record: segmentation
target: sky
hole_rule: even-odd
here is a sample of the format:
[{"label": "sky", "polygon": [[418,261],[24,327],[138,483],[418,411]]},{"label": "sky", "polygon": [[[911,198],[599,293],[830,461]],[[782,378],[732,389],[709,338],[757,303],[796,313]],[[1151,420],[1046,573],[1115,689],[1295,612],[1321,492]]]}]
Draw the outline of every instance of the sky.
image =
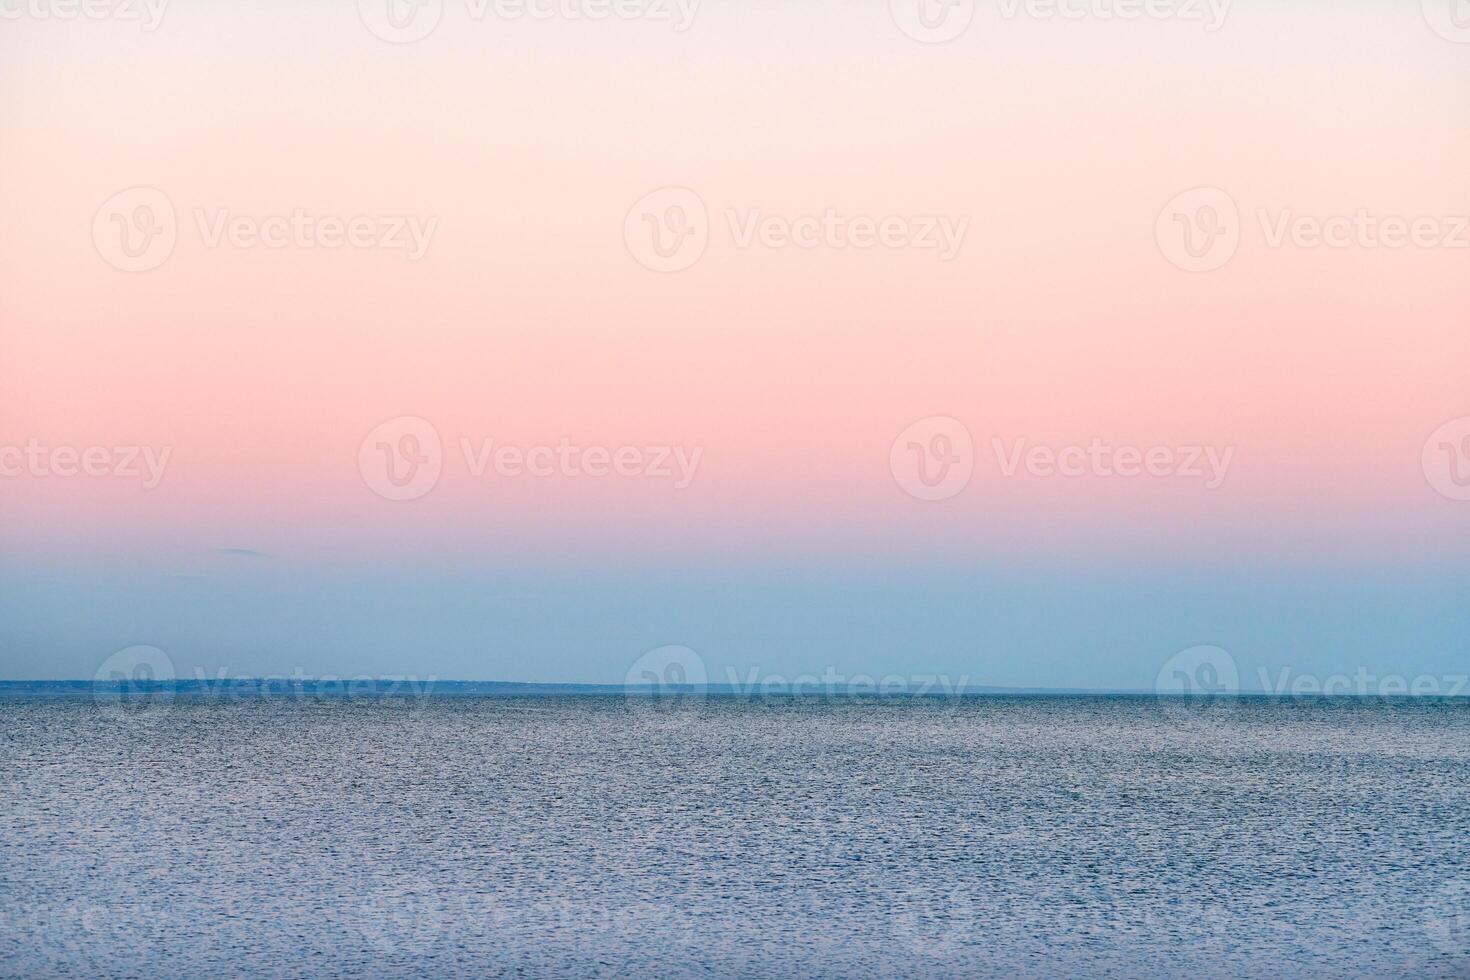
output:
[{"label": "sky", "polygon": [[0,678],[92,678],[118,650],[155,646],[179,676],[290,673],[620,683],[651,649],[688,647],[708,677],[939,674],[977,684],[1148,689],[1182,650],[1224,650],[1243,690],[1288,672],[1452,679],[1467,670],[1470,515],[1470,195],[1470,14],[1447,3],[1165,2],[1128,17],[1129,3],[977,2],[519,4],[515,3],[100,3],[96,16],[66,18],[60,0],[0,4],[0,263]]}]

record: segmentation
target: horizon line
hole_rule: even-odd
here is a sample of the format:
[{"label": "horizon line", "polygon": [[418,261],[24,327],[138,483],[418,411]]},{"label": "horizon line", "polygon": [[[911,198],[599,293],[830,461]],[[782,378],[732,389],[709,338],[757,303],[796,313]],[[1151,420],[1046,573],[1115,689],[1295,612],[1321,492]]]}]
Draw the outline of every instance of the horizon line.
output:
[{"label": "horizon line", "polygon": [[215,693],[274,695],[298,692],[320,696],[413,697],[456,696],[499,694],[664,697],[714,696],[737,697],[920,699],[997,696],[1120,696],[1199,700],[1238,698],[1301,699],[1402,699],[1423,700],[1470,699],[1470,692],[1457,693],[1278,691],[1258,689],[1191,692],[1142,688],[1091,688],[979,685],[944,688],[882,690],[875,686],[818,686],[786,683],[773,690],[762,685],[714,684],[673,685],[489,680],[456,680],[410,675],[292,678],[281,675],[208,679],[134,680],[65,679],[0,679],[0,694],[98,692],[114,695],[160,693],[209,695]]}]

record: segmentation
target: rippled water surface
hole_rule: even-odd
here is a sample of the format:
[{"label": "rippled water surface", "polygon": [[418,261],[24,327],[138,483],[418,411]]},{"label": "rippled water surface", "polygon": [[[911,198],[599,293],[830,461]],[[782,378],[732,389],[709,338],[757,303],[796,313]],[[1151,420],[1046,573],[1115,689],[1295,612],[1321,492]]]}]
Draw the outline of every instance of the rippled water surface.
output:
[{"label": "rippled water surface", "polygon": [[1441,702],[1276,702],[1254,699],[1207,711],[1140,698],[1000,698],[836,701],[708,699],[692,706],[596,697],[176,700],[138,712],[77,698],[0,700],[0,973],[17,976],[428,975],[1272,976],[1470,976],[1470,705]]}]

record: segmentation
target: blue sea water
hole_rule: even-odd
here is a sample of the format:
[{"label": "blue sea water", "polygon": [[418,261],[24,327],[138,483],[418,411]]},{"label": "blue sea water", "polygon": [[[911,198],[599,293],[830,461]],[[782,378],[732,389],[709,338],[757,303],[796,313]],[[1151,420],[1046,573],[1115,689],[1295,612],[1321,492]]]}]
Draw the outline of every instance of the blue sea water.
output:
[{"label": "blue sea water", "polygon": [[1242,699],[1203,705],[1138,697],[789,698],[447,697],[400,698],[176,697],[134,705],[75,696],[0,700],[0,975],[33,977],[430,976],[1470,977],[1470,702]]}]

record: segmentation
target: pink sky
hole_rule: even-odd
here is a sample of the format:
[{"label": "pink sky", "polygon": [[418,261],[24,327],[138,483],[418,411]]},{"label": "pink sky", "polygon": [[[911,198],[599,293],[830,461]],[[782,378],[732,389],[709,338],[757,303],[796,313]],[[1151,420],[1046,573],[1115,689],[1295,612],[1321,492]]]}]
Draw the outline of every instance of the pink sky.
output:
[{"label": "pink sky", "polygon": [[[914,44],[875,11],[703,11],[687,33],[650,23],[452,24],[416,45],[388,46],[326,8],[265,15],[209,5],[171,10],[154,34],[112,24],[19,24],[3,43],[0,258],[12,272],[0,309],[0,443],[171,446],[168,476],[150,492],[123,480],[10,479],[3,488],[11,546],[86,538],[96,548],[148,539],[338,554],[394,526],[410,528],[430,558],[494,530],[572,549],[640,538],[688,548],[735,547],[759,526],[818,550],[991,542],[1013,549],[1163,550],[1182,529],[1210,546],[1429,554],[1464,535],[1464,508],[1432,491],[1418,463],[1425,438],[1445,421],[1470,415],[1467,249],[1269,248],[1259,215],[1451,217],[1466,214],[1465,50],[1432,34],[1415,11],[1236,11],[1216,34],[1189,24],[1007,21],[983,5],[969,33],[948,45]],[[458,438],[514,443],[680,444],[704,449],[699,477],[684,491],[643,480],[475,480],[458,459]],[[990,440],[1065,445],[1096,437],[1115,444],[1234,447],[1228,480],[1211,492],[1188,480],[1004,478]],[[949,216],[969,224],[952,262],[925,250],[737,247],[726,210],[790,218],[831,208],[847,216]],[[423,259],[383,250],[206,247],[197,214],[265,218],[299,208],[314,216],[411,215],[437,221]],[[356,450],[369,429],[400,414],[430,419],[446,442],[445,475],[427,498],[391,504],[364,487]],[[930,505],[903,494],[888,467],[890,443],[911,421],[935,414],[961,419],[976,441],[976,474],[962,494]],[[1192,275],[1169,264],[1153,235],[1156,215],[1175,194],[1200,184],[1225,188],[1241,209],[1242,243],[1223,269]],[[622,238],[625,213],[643,194],[670,185],[694,189],[709,210],[710,245],[691,269],[661,274],[639,266]],[[156,270],[122,273],[101,258],[90,231],[99,206],[117,191],[140,184],[163,190],[178,212],[178,246]],[[251,57],[217,55],[200,41],[227,32],[260,37]],[[127,65],[128,86],[97,85],[103,71]]]}]

